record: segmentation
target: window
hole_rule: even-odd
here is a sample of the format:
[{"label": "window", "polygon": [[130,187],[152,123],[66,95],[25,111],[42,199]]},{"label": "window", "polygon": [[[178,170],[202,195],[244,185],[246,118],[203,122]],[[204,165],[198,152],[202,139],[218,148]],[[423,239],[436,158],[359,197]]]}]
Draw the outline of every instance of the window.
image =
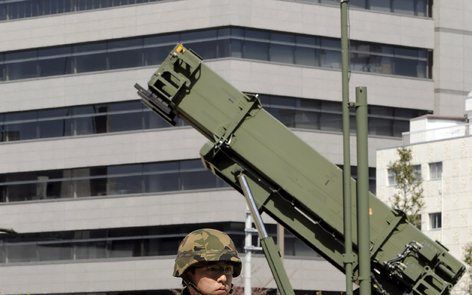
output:
[{"label": "window", "polygon": [[442,213],[440,212],[436,212],[434,213],[430,213],[429,215],[430,225],[430,229],[438,229],[442,228]]},{"label": "window", "polygon": [[413,0],[394,0],[392,4],[393,4],[393,7],[392,8],[394,12],[402,14],[410,15],[414,15],[415,13],[415,1]]},{"label": "window", "polygon": [[120,1],[102,0],[37,0],[12,0],[8,1],[0,1],[0,21],[5,20],[11,20],[38,16],[55,14],[86,10],[92,10],[110,7],[137,4],[135,3],[157,2],[162,0],[124,0]]},{"label": "window", "polygon": [[390,12],[391,10],[391,5],[390,0],[376,0],[374,1],[369,1],[370,3],[370,9],[380,11]]},{"label": "window", "polygon": [[[376,168],[369,167],[368,169],[369,179],[369,191],[375,194],[376,188]],[[351,166],[351,176],[357,181],[358,179],[357,166]],[[343,165],[336,165],[341,169],[343,169]]]},{"label": "window", "polygon": [[430,176],[430,180],[441,180],[442,176],[442,162],[435,162],[433,163],[429,163]]},{"label": "window", "polygon": [[[430,8],[432,4],[432,0],[350,0],[349,3],[351,7],[391,13],[403,15],[407,15],[426,16],[431,17],[432,13],[431,14]],[[332,5],[338,5],[340,1],[332,0],[314,0],[310,1],[304,0],[296,0],[297,2],[312,3],[320,3]]]},{"label": "window", "polygon": [[[339,39],[249,28],[221,27],[167,34],[151,35],[51,47],[6,52],[0,55],[0,80],[12,80],[70,74],[154,65],[161,63],[168,54],[170,49],[178,42],[183,42],[205,59],[232,57],[292,64],[339,69],[341,64],[341,51]],[[399,75],[424,78],[431,78],[429,69],[432,62],[431,50],[351,40],[351,68],[355,71],[370,72],[391,75]]]},{"label": "window", "polygon": [[431,17],[432,16],[431,9],[432,3],[431,1],[433,0],[416,0],[415,5],[415,14],[419,16],[427,16]]},{"label": "window", "polygon": [[349,3],[351,6],[365,9],[366,8],[367,0],[352,0],[350,1],[349,2]]},{"label": "window", "polygon": [[118,195],[125,195],[201,189],[212,189],[226,187],[226,183],[219,180],[205,168],[199,159],[186,160],[109,166],[102,166],[61,170],[39,171],[20,173],[0,174],[0,202],[14,202],[61,198],[73,198]]},{"label": "window", "polygon": [[421,165],[419,164],[417,165],[412,165],[412,172],[415,177],[417,180],[421,180],[422,178],[421,169]]},{"label": "window", "polygon": [[392,169],[388,169],[387,172],[388,178],[387,180],[388,186],[395,186],[397,184],[396,181],[396,176],[393,170]]},{"label": "window", "polygon": [[[56,232],[24,233],[13,236],[0,235],[0,264],[17,263],[37,263],[43,261],[55,261],[93,259],[105,259],[117,257],[125,258],[168,255],[175,255],[180,241],[188,233],[196,229],[209,227],[221,230],[229,234],[233,240],[238,251],[242,252],[244,245],[244,222],[219,222],[215,223],[165,225],[159,226],[100,229]],[[285,236],[285,251],[288,256],[302,256],[308,258],[315,258],[320,256],[287,230]],[[276,236],[276,224],[267,224],[267,230],[270,236]]]},{"label": "window", "polygon": [[[26,140],[67,136],[76,136],[93,134],[142,130],[156,128],[167,128],[172,127],[155,113],[144,107],[139,100],[65,107],[20,112],[0,113],[0,142]],[[339,132],[342,130],[342,120],[341,103],[337,102],[314,99],[308,99],[260,94],[259,98],[266,110],[288,127]],[[377,135],[398,137],[409,128],[408,119],[429,113],[425,110],[410,109],[406,112],[401,108],[369,106],[369,135]],[[177,126],[183,126],[184,122],[177,118]],[[353,114],[350,120],[355,120]]]},{"label": "window", "polygon": [[[77,106],[20,112],[15,112],[0,114],[0,141],[12,141],[45,138],[115,132],[170,127],[170,125],[163,121],[160,117],[144,107],[139,101],[134,100],[132,101],[119,102],[81,106]],[[178,125],[183,125],[181,120]]]},{"label": "window", "polygon": [[[117,0],[113,1],[109,0],[83,0],[79,1],[63,0],[21,0],[11,1],[0,2],[0,21],[11,20],[46,15],[65,13],[77,11],[100,9],[117,6],[130,5],[139,3],[156,2],[163,0]],[[362,0],[351,0],[350,5],[357,8],[391,12],[402,14],[424,16],[431,16],[430,8],[432,0],[376,0],[372,1]],[[334,5],[339,4],[339,0],[313,0],[308,2]],[[307,0],[297,0],[307,3]],[[368,2],[372,4],[367,5]]]}]

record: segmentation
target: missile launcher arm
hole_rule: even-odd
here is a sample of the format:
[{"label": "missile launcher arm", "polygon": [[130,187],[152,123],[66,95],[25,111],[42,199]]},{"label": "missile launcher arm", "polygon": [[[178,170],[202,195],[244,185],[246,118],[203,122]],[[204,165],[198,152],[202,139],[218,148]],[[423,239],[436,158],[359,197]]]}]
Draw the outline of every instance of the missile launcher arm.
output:
[{"label": "missile launcher arm", "polygon": [[[269,215],[342,271],[345,258],[343,254],[342,171],[305,143],[262,108],[256,96],[244,94],[232,86],[206,66],[198,55],[179,44],[169,55],[150,79],[147,90],[137,86],[144,103],[172,124],[176,115],[194,127],[210,141],[201,148],[200,154],[207,168],[237,190],[243,192],[237,179],[240,174],[245,174],[259,211]],[[374,291],[379,294],[447,294],[463,273],[465,267],[450,254],[444,246],[430,239],[408,222],[403,214],[390,208],[370,193],[370,214],[371,260]],[[352,180],[352,204],[355,204],[355,181]],[[353,248],[357,250],[356,232],[353,232]],[[356,229],[356,211],[353,207],[353,228]],[[358,263],[354,263],[355,277]]]}]

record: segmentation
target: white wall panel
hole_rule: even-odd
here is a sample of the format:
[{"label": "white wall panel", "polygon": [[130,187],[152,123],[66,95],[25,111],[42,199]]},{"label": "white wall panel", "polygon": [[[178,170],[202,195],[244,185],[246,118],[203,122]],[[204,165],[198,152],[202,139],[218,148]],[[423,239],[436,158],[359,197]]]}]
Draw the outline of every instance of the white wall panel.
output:
[{"label": "white wall panel", "polygon": [[[146,68],[83,74],[39,79],[13,81],[0,84],[0,112],[6,112],[84,104],[135,99],[139,98],[133,85],[137,82],[146,87],[148,80],[158,66]],[[222,59],[206,62],[210,67],[240,90],[258,93],[341,101],[341,71],[333,70],[242,60]],[[433,82],[429,80],[404,77],[397,77],[363,73],[351,73],[351,101],[355,101],[355,86],[368,86],[368,102],[372,104],[432,110],[434,106],[433,97]]]},{"label": "white wall panel", "polygon": [[[206,141],[204,137],[188,126],[175,129],[158,129],[141,132],[127,132],[74,137],[42,140],[12,142],[0,144],[0,173],[5,173],[85,167],[107,165],[112,165],[199,158],[199,151]],[[311,146],[334,163],[342,163],[342,137],[340,133],[321,132],[296,130],[295,133]],[[389,137],[370,137],[369,142],[371,153],[368,164],[372,167],[376,166],[374,151],[379,148],[383,148],[399,143],[400,139]],[[352,136],[352,146],[353,160],[355,157],[355,137]]]},{"label": "white wall panel", "polygon": [[199,149],[206,142],[204,137],[192,129],[187,128],[152,130],[141,132],[112,133],[107,135],[100,134],[89,136],[81,136],[62,139],[37,140],[28,142],[14,142],[0,144],[0,160],[3,164],[0,169],[0,173],[70,168],[131,163],[136,163],[182,159],[190,159],[199,158]]},{"label": "white wall panel", "polygon": [[[4,204],[0,204],[0,224],[6,228],[13,228],[19,233],[32,232],[59,231],[93,229],[182,224],[235,221],[244,222],[246,206],[243,198],[236,190],[226,189],[160,194],[144,194],[131,196],[103,197],[71,199]],[[270,218],[266,220],[273,222]]]},{"label": "white wall panel", "polygon": [[[303,140],[333,163],[339,164],[343,164],[343,146],[341,134],[329,133],[330,132],[323,133],[319,132],[315,133],[307,131],[296,131],[295,133]],[[381,149],[401,144],[401,138],[383,137],[369,137],[368,143],[369,153],[369,167],[376,167],[376,157],[375,150]],[[357,153],[356,140],[355,135],[351,135],[351,145],[350,149],[351,155],[351,165],[357,165],[356,157]]]},{"label": "white wall panel", "polygon": [[435,82],[435,113],[440,115],[451,116],[462,116],[464,113],[464,99],[468,92],[472,91],[472,21],[470,17],[472,13],[472,1],[450,0],[448,1],[436,1],[433,7],[435,16],[434,20],[435,24],[434,67],[433,78]]},{"label": "white wall panel", "polygon": [[[57,293],[88,292],[172,289],[181,287],[180,279],[172,277],[173,257],[163,257],[161,258],[89,262],[77,263],[50,264],[27,266],[8,266],[0,268],[0,294],[35,294],[42,293],[46,294]],[[336,269],[325,261],[292,259],[288,258],[283,261],[292,284],[296,289],[338,291],[343,290],[345,282],[344,276]],[[253,279],[253,286],[275,288],[275,284],[273,280],[267,263],[263,257],[257,256],[252,259]],[[235,285],[243,286],[242,276],[233,280]],[[241,255],[243,260],[245,255]]]},{"label": "white wall panel", "polygon": [[[159,33],[228,25],[244,26],[335,37],[340,37],[339,18],[339,8],[283,1],[265,0],[254,1],[246,0],[236,1],[224,0],[186,0],[184,1],[173,1],[107,9],[17,20],[4,23],[0,27],[0,51],[73,43]],[[432,48],[434,39],[433,34],[433,21],[429,19],[379,13],[368,11],[352,10],[350,17],[352,39],[421,47]]]},{"label": "white wall panel", "polygon": [[[471,180],[472,176],[472,137],[465,137],[420,143],[406,146],[412,150],[413,164],[422,164],[422,173],[425,202],[425,207],[422,213],[422,230],[432,238],[440,240],[444,245],[450,249],[452,254],[460,260],[463,256],[465,245],[470,241],[472,232],[472,217],[470,213],[472,209],[472,202],[470,197],[472,190]],[[394,187],[387,186],[387,166],[398,158],[395,149],[386,149],[377,151],[377,196],[384,201],[390,200],[395,191]],[[440,180],[431,180],[429,174],[429,165],[433,162],[442,162],[442,176]],[[431,229],[428,213],[442,212],[442,229]]]},{"label": "white wall panel", "polygon": [[[213,62],[209,64],[216,72],[220,73],[237,87],[246,91],[261,93],[282,95],[340,101],[342,96],[341,89],[341,72],[337,70],[318,69],[280,64],[276,65],[266,62],[253,62],[232,60],[229,64]],[[433,84],[431,80],[402,77],[384,76],[375,74],[359,73],[352,73],[350,79],[350,93],[351,101],[355,101],[355,86],[364,86],[368,87],[368,103],[373,104],[408,108],[433,109],[433,102],[431,98],[433,94]]]}]

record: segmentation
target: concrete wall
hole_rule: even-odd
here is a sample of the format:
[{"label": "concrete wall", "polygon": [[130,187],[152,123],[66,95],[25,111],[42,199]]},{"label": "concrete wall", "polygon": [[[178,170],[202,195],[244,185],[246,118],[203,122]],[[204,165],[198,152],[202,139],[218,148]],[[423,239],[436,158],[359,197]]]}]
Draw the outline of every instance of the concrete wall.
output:
[{"label": "concrete wall", "polygon": [[[189,127],[180,127],[172,129],[157,129],[138,132],[118,132],[105,135],[93,135],[25,141],[11,142],[1,144],[0,160],[3,164],[0,168],[0,173],[6,173],[45,170],[73,168],[106,165],[112,165],[199,158],[199,150],[207,140],[199,133]],[[336,164],[342,163],[342,137],[340,132],[319,132],[296,130],[294,132],[308,144],[323,155],[329,160]],[[398,138],[386,137],[370,137],[368,146],[371,151],[369,159],[369,166],[375,167],[375,149],[384,148],[400,142]],[[355,157],[356,153],[355,136],[351,136],[352,164],[356,165]]]},{"label": "concrete wall", "polygon": [[[69,263],[37,265],[31,266],[12,265],[0,268],[0,294],[43,294],[76,292],[87,292],[168,289],[181,288],[180,280],[172,277],[173,257],[151,257],[153,258],[104,261],[89,261]],[[288,275],[293,285],[301,289],[334,291],[339,290],[344,286],[345,281],[343,274],[325,261],[312,259],[304,260],[287,258],[284,262],[288,270]],[[252,258],[253,279],[253,287],[276,288],[273,280],[267,263],[264,257],[258,255]],[[234,279],[234,285],[243,286],[243,276]]]},{"label": "concrete wall", "polygon": [[[243,221],[245,205],[234,190],[216,190],[197,192],[183,192],[172,194],[143,194],[124,197],[87,198],[31,201],[12,204],[4,203],[0,204],[0,224],[4,227],[13,227],[20,232],[50,231],[133,226],[140,226],[219,221]],[[3,164],[0,173],[72,168],[103,165],[124,164],[198,158],[198,151],[205,141],[202,135],[189,128],[180,128],[176,130],[167,130],[116,134],[104,136],[89,136],[66,139],[3,144],[0,160]],[[339,134],[296,131],[296,134],[335,163],[342,163],[342,138]],[[398,140],[375,138],[370,138],[371,158],[370,167],[375,166],[374,150],[392,145]],[[222,210],[212,213],[211,203],[220,202]],[[352,154],[353,158],[356,152],[353,138]]]},{"label": "concrete wall", "polygon": [[80,136],[45,140],[35,140],[28,142],[11,142],[0,145],[2,152],[0,157],[4,164],[0,173],[70,168],[106,165],[160,161],[166,161],[176,159],[190,159],[199,158],[199,148],[206,142],[204,137],[188,127],[186,128],[151,130],[144,132],[131,132],[113,133],[105,135]]},{"label": "concrete wall", "polygon": [[470,17],[472,14],[472,1],[449,0],[447,1],[435,1],[434,6],[435,39],[434,52],[434,67],[433,78],[435,82],[435,113],[442,115],[458,115],[460,116],[464,114],[464,101],[465,97],[472,89],[472,21]]},{"label": "concrete wall", "polygon": [[[340,37],[339,8],[330,6],[310,5],[294,2],[267,0],[254,1],[246,0],[237,1],[225,0],[184,0],[182,1],[172,1],[99,10],[19,20],[5,23],[0,26],[0,34],[4,37],[0,42],[0,51],[16,50],[16,49],[73,43],[159,33],[228,25],[244,26],[335,37]],[[432,19],[376,13],[370,11],[352,10],[350,18],[352,39],[428,48],[434,47],[433,23]]]},{"label": "concrete wall", "polygon": [[[457,257],[462,257],[463,246],[472,240],[472,215],[472,201],[470,197],[472,193],[472,158],[472,137],[461,138],[423,143],[407,146],[412,150],[413,156],[412,164],[421,164],[426,207],[422,216],[422,229],[428,234],[435,238],[439,238],[451,251]],[[394,187],[387,185],[387,165],[399,158],[396,154],[396,149],[386,149],[377,151],[377,197],[388,201],[395,191]],[[443,212],[442,230],[431,230],[427,214],[432,212]],[[430,180],[428,164],[433,162],[443,162],[442,180]]]},{"label": "concrete wall", "polygon": [[[128,196],[112,196],[92,198],[85,198],[30,202],[0,206],[0,224],[6,228],[13,228],[19,233],[54,231],[61,231],[126,227],[221,222],[230,221],[244,222],[246,206],[244,199],[238,192],[228,188],[227,190],[205,190],[189,192],[181,192],[161,194],[143,194]],[[219,205],[216,211],[215,204]]]},{"label": "concrete wall", "polygon": [[[462,260],[465,246],[472,241],[472,181],[472,136],[459,138],[415,144],[407,147],[412,150],[413,157],[412,164],[421,164],[423,181],[425,207],[422,216],[422,230],[432,239],[441,241],[455,257]],[[386,149],[377,151],[377,196],[388,203],[395,192],[395,187],[387,185],[387,168],[389,164],[397,159],[396,149]],[[431,180],[428,164],[433,162],[442,162],[443,170],[441,180]],[[442,212],[442,229],[432,229],[430,225],[429,213]],[[466,294],[460,292],[460,285],[456,290],[457,294]]]},{"label": "concrete wall", "polygon": [[[134,86],[136,82],[146,86],[149,78],[158,67],[153,66],[145,68],[120,70],[53,77],[13,81],[0,83],[0,112],[5,112],[105,102],[138,99]],[[212,69],[240,90],[259,93],[338,101],[341,101],[341,72],[337,70],[318,69],[314,68],[243,60],[222,59],[206,62]],[[433,91],[433,82],[428,80],[403,77],[384,76],[364,73],[352,73],[351,78],[351,95],[353,102],[355,95],[355,86],[368,86],[368,100],[370,104],[433,110],[434,104],[431,98]]]}]

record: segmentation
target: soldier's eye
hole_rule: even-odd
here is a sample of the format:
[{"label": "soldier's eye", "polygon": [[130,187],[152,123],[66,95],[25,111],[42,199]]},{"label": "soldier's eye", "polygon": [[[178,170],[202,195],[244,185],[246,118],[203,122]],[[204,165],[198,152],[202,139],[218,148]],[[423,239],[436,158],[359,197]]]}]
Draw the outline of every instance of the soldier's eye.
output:
[{"label": "soldier's eye", "polygon": [[233,266],[231,265],[226,265],[228,266],[224,266],[224,273],[227,274],[233,274]]},{"label": "soldier's eye", "polygon": [[212,272],[216,272],[220,271],[220,268],[217,266],[209,266],[208,268],[207,266],[207,271]]},{"label": "soldier's eye", "polygon": [[223,274],[228,275],[232,275],[234,270],[232,265],[216,265],[214,266],[209,266],[205,267],[205,271],[210,275],[215,276]]}]

